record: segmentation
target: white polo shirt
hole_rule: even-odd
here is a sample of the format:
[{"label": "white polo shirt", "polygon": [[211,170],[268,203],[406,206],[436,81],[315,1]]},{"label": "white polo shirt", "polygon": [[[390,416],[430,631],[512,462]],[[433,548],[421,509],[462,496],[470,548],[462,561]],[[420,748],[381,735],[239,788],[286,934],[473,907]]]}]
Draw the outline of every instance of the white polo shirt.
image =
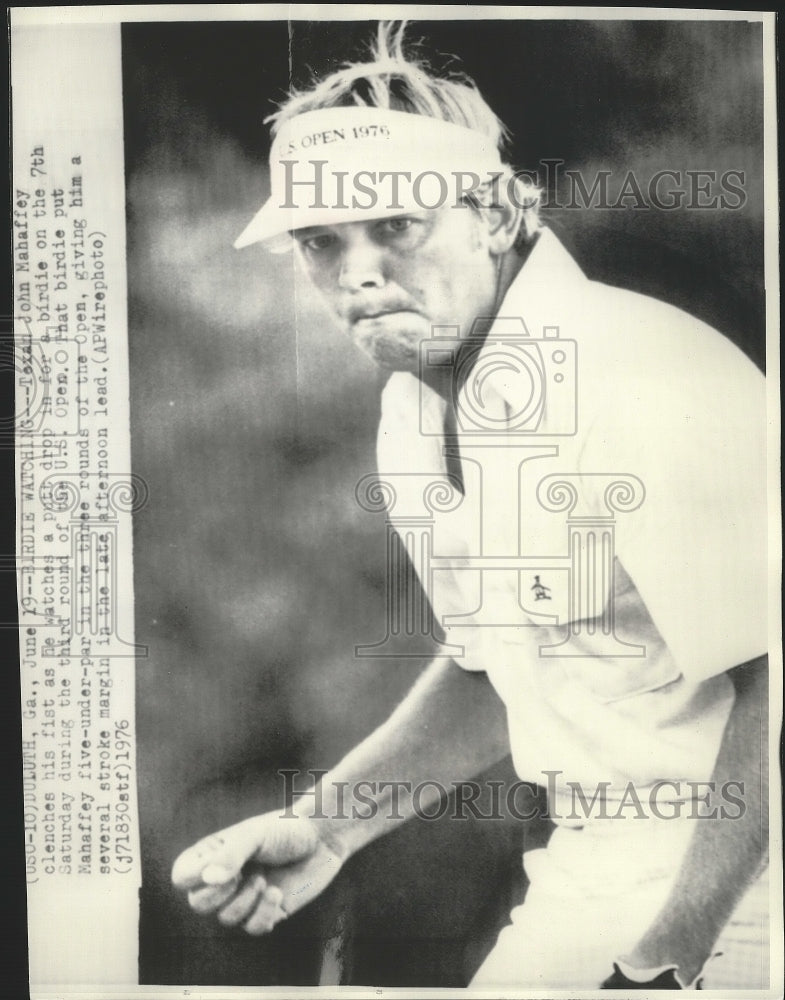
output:
[{"label": "white polo shirt", "polygon": [[[449,642],[464,648],[455,661],[466,669],[485,670],[507,707],[514,764],[521,778],[544,783],[543,771],[560,772],[555,784],[609,782],[620,797],[627,784],[709,779],[733,700],[733,688],[724,671],[766,652],[766,511],[764,378],[726,337],[678,309],[644,296],[588,281],[553,233],[545,230],[510,288],[458,399],[458,448],[465,495],[459,503],[433,515],[433,565],[421,580]],[[383,392],[377,468],[416,492],[429,475],[443,482],[448,471],[443,430],[447,402],[412,374],[394,373]],[[504,346],[514,342],[536,358],[543,384],[533,386]],[[414,537],[397,518],[405,501],[390,510],[391,522],[409,542]],[[590,560],[606,569],[585,575]],[[618,641],[606,654],[609,627]],[[583,526],[600,526],[588,542]],[[575,504],[559,506],[573,488]],[[505,567],[504,556],[527,560]],[[415,565],[422,566],[421,553],[409,551]]]}]

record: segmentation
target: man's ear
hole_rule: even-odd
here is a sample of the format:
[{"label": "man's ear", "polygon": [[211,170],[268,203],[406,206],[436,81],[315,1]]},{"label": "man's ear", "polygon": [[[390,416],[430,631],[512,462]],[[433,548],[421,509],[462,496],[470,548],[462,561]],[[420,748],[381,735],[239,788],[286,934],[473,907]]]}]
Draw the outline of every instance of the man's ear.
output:
[{"label": "man's ear", "polygon": [[495,255],[503,254],[512,248],[516,240],[522,224],[523,214],[522,209],[504,198],[501,203],[493,206],[483,207],[482,212],[485,217],[488,235],[488,244],[490,252]]}]

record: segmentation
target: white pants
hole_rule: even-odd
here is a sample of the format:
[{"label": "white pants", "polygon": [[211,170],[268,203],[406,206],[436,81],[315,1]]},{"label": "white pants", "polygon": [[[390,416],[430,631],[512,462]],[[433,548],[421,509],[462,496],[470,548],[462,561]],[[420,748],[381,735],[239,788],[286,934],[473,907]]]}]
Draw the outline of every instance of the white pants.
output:
[{"label": "white pants", "polygon": [[[525,866],[530,883],[525,903],[511,911],[512,924],[502,929],[496,944],[472,980],[472,988],[596,989],[612,971],[613,960],[634,947],[666,900],[696,822],[627,819],[591,821],[582,828],[557,827],[546,848],[526,853]],[[724,955],[711,960],[704,971],[703,988],[763,989],[768,987],[768,890],[765,875],[747,894],[714,949]]]}]

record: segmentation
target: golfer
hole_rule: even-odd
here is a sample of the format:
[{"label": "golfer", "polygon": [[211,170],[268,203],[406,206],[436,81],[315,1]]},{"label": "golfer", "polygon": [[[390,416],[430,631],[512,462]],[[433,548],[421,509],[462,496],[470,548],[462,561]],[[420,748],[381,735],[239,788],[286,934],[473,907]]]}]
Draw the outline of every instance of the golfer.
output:
[{"label": "golfer", "polygon": [[[766,865],[766,702],[765,401],[762,375],[727,339],[698,320],[657,300],[590,281],[539,217],[539,192],[504,157],[505,129],[469,79],[436,75],[404,53],[401,31],[383,25],[370,62],[345,66],[305,92],[293,94],[272,118],[271,195],[236,243],[290,250],[356,345],[387,371],[378,441],[378,475],[401,488],[388,515],[406,538],[405,512],[431,480],[456,495],[434,526],[435,568],[421,580],[453,656],[437,656],[385,722],[321,779],[322,814],[311,796],[298,797],[292,818],[277,811],[252,817],[191,846],[174,863],[173,880],[197,912],[260,935],[319,895],[351,855],[416,812],[410,789],[468,780],[511,752],[519,779],[547,787],[554,831],[546,847],[525,854],[528,892],[470,985],[478,987],[594,989],[765,987]],[[377,778],[376,809],[346,816],[337,794]],[[565,569],[566,517],[575,542]]]}]

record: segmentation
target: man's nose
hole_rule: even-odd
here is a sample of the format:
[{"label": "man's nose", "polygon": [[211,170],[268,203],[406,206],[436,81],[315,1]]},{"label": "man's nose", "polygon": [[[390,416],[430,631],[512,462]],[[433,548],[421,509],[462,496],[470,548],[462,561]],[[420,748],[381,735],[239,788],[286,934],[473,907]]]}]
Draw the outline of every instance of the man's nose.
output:
[{"label": "man's nose", "polygon": [[368,288],[381,288],[385,283],[382,248],[375,246],[373,242],[363,236],[348,240],[343,249],[339,279],[339,286],[346,291],[357,291]]}]

